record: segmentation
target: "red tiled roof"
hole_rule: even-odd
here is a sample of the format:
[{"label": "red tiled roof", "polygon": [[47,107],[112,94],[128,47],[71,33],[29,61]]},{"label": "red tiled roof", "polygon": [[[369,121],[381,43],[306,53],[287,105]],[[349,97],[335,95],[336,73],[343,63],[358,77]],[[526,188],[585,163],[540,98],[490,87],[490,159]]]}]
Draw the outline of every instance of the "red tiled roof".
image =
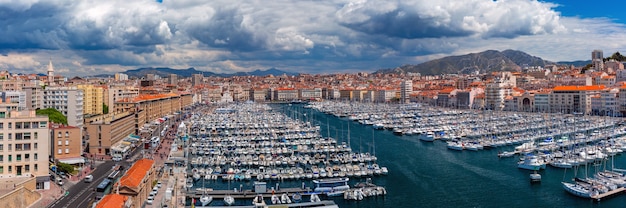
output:
[{"label": "red tiled roof", "polygon": [[96,206],[96,208],[122,208],[124,207],[124,203],[128,200],[128,197],[123,195],[117,194],[109,194],[104,196],[101,200]]},{"label": "red tiled roof", "polygon": [[137,187],[139,186],[149,170],[150,170],[154,163],[154,160],[146,159],[145,158],[137,161],[126,173],[120,180],[121,186],[132,187]]},{"label": "red tiled roof", "polygon": [[553,91],[593,91],[602,90],[606,88],[604,85],[593,85],[589,86],[557,86],[553,88]]}]

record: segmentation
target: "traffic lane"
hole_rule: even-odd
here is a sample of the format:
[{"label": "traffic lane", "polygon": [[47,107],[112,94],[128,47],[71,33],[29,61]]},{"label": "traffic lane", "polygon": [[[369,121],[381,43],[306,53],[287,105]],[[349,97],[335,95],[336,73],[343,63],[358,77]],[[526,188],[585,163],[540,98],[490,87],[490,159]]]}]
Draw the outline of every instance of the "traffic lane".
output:
[{"label": "traffic lane", "polygon": [[76,202],[78,198],[86,197],[89,193],[93,192],[93,190],[103,179],[107,177],[112,168],[116,164],[112,161],[108,161],[96,167],[92,174],[95,180],[91,183],[86,183],[83,181],[78,181],[76,184],[69,188],[69,193],[66,195],[64,195],[55,202],[52,207],[54,208],[77,207],[87,207],[85,206],[78,206]]}]

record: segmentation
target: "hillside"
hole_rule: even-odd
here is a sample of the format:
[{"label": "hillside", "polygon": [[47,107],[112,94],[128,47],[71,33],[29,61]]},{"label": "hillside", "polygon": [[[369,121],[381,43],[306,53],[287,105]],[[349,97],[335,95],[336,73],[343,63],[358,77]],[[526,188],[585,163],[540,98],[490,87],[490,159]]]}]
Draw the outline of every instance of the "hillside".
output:
[{"label": "hillside", "polygon": [[478,53],[472,53],[464,55],[454,56],[450,56],[430,61],[415,65],[406,65],[393,69],[383,69],[376,72],[377,73],[397,73],[416,72],[425,75],[447,74],[456,73],[471,73],[477,71],[481,73],[496,71],[518,71],[525,66],[544,66],[548,64],[554,64],[554,62],[546,61],[539,57],[533,56],[521,51],[509,50],[502,51],[490,50],[489,50]]}]

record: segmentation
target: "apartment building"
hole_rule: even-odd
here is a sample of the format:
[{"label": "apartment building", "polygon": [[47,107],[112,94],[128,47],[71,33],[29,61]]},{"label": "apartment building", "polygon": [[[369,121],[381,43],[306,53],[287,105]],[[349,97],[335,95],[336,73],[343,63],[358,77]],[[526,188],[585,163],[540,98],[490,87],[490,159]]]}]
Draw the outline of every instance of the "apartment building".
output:
[{"label": "apartment building", "polygon": [[102,86],[86,85],[77,85],[76,88],[83,91],[83,115],[99,115],[104,113],[103,109],[103,104],[105,104],[105,90]]},{"label": "apartment building", "polygon": [[607,88],[603,85],[593,85],[589,86],[558,86],[553,88],[552,92],[549,96],[549,102],[550,112],[574,113],[578,113],[589,114],[592,109],[591,97],[595,95],[600,95],[602,90]]},{"label": "apartment building", "polygon": [[63,115],[67,117],[68,125],[73,126],[79,127],[83,127],[83,106],[84,104],[83,91],[75,87],[46,87],[43,93],[43,109],[52,108],[60,111]]},{"label": "apartment building", "polygon": [[85,162],[84,158],[82,156],[83,151],[82,136],[82,129],[77,127],[59,124],[50,124],[50,156],[53,160],[69,164],[81,164]]},{"label": "apartment building", "polygon": [[134,111],[127,111],[125,112],[115,112],[89,118],[86,122],[86,131],[89,139],[87,149],[89,153],[99,155],[110,155],[111,147],[131,134],[137,134],[136,115]]},{"label": "apartment building", "polygon": [[11,111],[5,109],[2,103],[0,105],[0,178],[31,177],[35,177],[37,182],[36,189],[49,189],[50,185],[49,182],[48,157],[50,149],[49,144],[48,116],[37,116],[35,110]]},{"label": "apartment building", "polygon": [[400,88],[401,92],[400,97],[400,102],[403,103],[409,103],[409,96],[413,91],[413,85],[412,80],[407,80],[403,81]]}]

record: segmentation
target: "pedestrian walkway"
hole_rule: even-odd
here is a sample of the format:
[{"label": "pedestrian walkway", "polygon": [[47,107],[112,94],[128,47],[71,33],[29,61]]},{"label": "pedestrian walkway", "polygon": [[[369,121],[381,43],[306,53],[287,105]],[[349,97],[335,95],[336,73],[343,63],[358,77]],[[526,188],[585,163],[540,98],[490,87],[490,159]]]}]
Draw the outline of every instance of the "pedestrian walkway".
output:
[{"label": "pedestrian walkway", "polygon": [[56,184],[52,182],[50,184],[50,189],[46,190],[36,190],[41,194],[41,198],[29,207],[36,208],[41,208],[49,206],[51,204],[59,198],[64,194],[64,190]]}]

